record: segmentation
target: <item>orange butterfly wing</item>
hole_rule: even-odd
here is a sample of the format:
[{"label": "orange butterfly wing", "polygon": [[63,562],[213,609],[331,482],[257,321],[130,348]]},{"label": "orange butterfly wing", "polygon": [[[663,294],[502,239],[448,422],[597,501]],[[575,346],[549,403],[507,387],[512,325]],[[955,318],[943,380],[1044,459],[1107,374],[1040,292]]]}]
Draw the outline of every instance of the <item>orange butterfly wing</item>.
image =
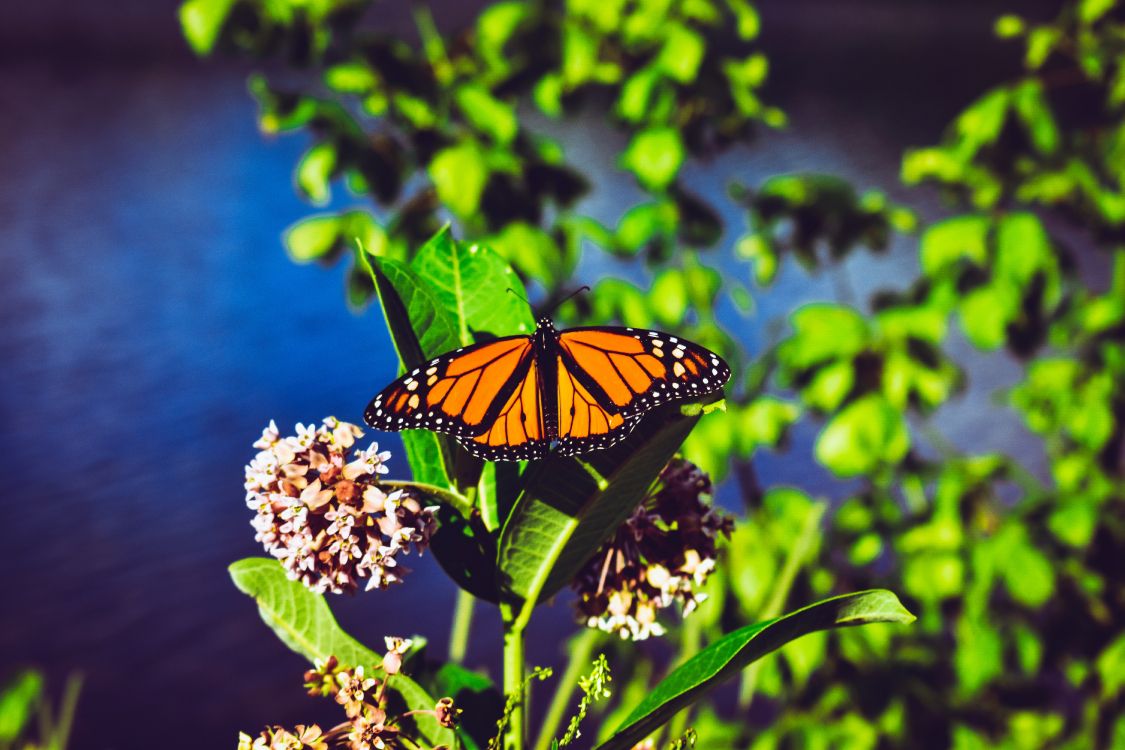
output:
[{"label": "orange butterfly wing", "polygon": [[730,368],[718,355],[701,346],[658,331],[627,328],[589,327],[569,329],[559,335],[560,348],[576,366],[575,370],[590,391],[608,411],[617,411],[624,419],[641,414],[662,403],[699,396],[718,390],[730,379]]},{"label": "orange butterfly wing", "polygon": [[618,409],[600,403],[589,387],[583,383],[585,379],[578,369],[568,362],[566,356],[559,356],[557,361],[558,381],[558,452],[563,455],[572,455],[609,447],[627,436],[639,420],[638,416],[624,418]]},{"label": "orange butterfly wing", "polygon": [[[541,364],[554,372],[541,372],[540,352],[532,336],[512,336],[468,347],[438,357],[396,380],[372,400],[364,414],[368,425],[383,430],[427,429],[454,435],[469,452],[488,460],[525,460],[545,457],[556,441],[559,454],[571,455],[609,447],[630,433],[643,414],[663,402],[699,396],[721,388],[730,377],[729,367],[717,355],[697,345],[660,332],[628,328],[589,327],[568,330],[554,335],[555,362]],[[554,393],[545,393],[552,379],[554,375]]]}]

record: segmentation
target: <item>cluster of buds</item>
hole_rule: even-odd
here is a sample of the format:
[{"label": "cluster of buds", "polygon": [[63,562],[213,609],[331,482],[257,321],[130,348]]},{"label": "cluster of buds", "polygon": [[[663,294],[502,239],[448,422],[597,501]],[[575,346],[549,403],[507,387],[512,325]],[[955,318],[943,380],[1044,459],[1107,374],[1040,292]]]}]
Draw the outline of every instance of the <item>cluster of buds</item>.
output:
[{"label": "cluster of buds", "polygon": [[703,600],[698,591],[714,568],[719,535],[730,536],[732,519],[710,505],[711,479],[691,462],[676,459],[667,465],[652,490],[630,518],[587,564],[575,579],[573,586],[578,594],[577,606],[580,617],[588,625],[636,641],[664,634],[664,627],[656,620],[657,611],[679,601],[685,617]]},{"label": "cluster of buds", "polygon": [[[238,750],[327,750],[332,747],[354,750],[391,750],[428,747],[420,738],[412,736],[403,722],[408,716],[431,715],[442,728],[456,727],[461,712],[450,697],[440,698],[432,710],[423,709],[411,710],[396,716],[388,713],[387,688],[393,677],[401,671],[404,656],[412,646],[410,639],[386,638],[387,651],[380,667],[369,672],[361,665],[351,668],[343,668],[334,656],[304,674],[305,685],[310,695],[331,697],[344,708],[347,719],[325,732],[315,725],[297,725],[292,731],[277,726],[265,728],[256,738],[240,733]],[[444,746],[437,746],[432,750],[449,750]]]},{"label": "cluster of buds", "polygon": [[426,547],[434,527],[433,507],[423,508],[416,498],[404,490],[386,491],[377,478],[387,472],[388,452],[379,452],[377,443],[348,455],[363,431],[357,426],[329,417],[319,426],[297,424],[296,435],[282,438],[273,420],[254,445],[260,451],[245,469],[246,503],[256,514],[252,522],[258,542],[284,565],[292,579],[301,581],[314,592],[353,593],[366,578],[366,589],[383,588],[400,581],[407,571],[395,558],[414,549],[420,552]]}]

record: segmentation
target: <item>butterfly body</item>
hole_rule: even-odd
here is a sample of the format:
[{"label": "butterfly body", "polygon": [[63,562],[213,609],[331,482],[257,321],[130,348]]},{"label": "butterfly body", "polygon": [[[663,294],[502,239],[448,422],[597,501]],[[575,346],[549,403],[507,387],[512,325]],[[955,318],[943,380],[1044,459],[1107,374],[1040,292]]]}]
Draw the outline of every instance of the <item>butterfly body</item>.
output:
[{"label": "butterfly body", "polygon": [[661,403],[703,395],[721,388],[730,377],[729,367],[712,351],[657,331],[611,327],[587,327],[557,331],[548,318],[541,318],[533,335],[504,337],[444,354],[403,375],[378,394],[367,407],[365,419],[370,426],[383,430],[428,429],[455,436],[468,451],[487,460],[531,460],[545,457],[550,451],[571,455],[609,447],[630,433],[643,414]]}]

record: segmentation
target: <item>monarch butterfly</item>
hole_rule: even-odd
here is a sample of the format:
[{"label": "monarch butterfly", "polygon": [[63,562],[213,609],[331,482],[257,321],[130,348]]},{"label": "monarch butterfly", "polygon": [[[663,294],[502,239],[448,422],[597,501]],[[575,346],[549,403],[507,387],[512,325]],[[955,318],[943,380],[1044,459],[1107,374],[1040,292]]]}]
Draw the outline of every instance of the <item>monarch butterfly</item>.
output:
[{"label": "monarch butterfly", "polygon": [[563,455],[573,455],[609,447],[630,433],[644,413],[664,402],[706,394],[721,388],[731,376],[729,366],[717,355],[701,346],[657,331],[616,327],[580,327],[557,332],[549,318],[543,317],[532,335],[509,336],[448,352],[401,376],[375,397],[365,410],[365,422],[381,430],[427,429],[455,436],[470,453],[490,461],[512,461],[544,458],[552,449]]}]

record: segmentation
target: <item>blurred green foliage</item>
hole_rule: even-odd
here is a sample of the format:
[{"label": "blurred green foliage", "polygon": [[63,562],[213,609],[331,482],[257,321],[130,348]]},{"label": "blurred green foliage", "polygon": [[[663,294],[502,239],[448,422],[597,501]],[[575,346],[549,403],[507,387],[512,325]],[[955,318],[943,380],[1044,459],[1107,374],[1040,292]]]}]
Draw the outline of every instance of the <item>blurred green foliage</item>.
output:
[{"label": "blurred green foliage", "polygon": [[[272,72],[251,80],[263,132],[308,131],[314,140],[296,168],[296,188],[317,206],[341,189],[372,199],[372,208],[312,216],[286,231],[285,246],[296,261],[332,262],[351,252],[355,237],[387,264],[406,263],[447,217],[460,234],[495,248],[548,307],[571,292],[580,253],[596,251],[620,260],[623,278],[597,279],[592,294],[562,308],[563,318],[671,329],[724,353],[737,367],[726,411],[705,415],[684,446],[687,455],[716,476],[736,478],[748,505],[705,606],[681,628],[685,656],[717,634],[831,593],[877,586],[900,590],[921,621],[913,630],[863,629],[805,637],[747,674],[739,700],[762,708],[751,725],[704,708],[690,716],[702,747],[808,747],[1077,748],[1125,746],[1125,580],[1120,562],[1125,536],[1125,11],[1116,0],[1073,0],[1045,24],[1007,15],[996,22],[997,36],[1023,46],[1023,74],[970,102],[937,145],[906,153],[901,172],[906,184],[936,184],[949,196],[949,216],[918,228],[912,212],[828,175],[783,175],[729,191],[747,219],[740,237],[725,234],[718,210],[682,185],[683,169],[786,120],[759,96],[770,66],[758,48],[759,16],[747,0],[558,0],[509,0],[488,5],[468,30],[440,34],[425,4],[414,4],[417,44],[379,31],[378,8],[363,0],[188,0],[180,10],[186,36],[199,53],[220,49],[250,56]],[[829,300],[794,311],[783,334],[752,358],[715,317],[718,304],[750,311],[755,289],[769,286],[786,261],[819,270],[916,230],[920,274],[902,291],[878,293],[862,308]],[[996,397],[1040,439],[1044,464],[1027,466],[999,453],[965,454],[937,432],[931,416],[963,391],[966,378],[953,354],[964,342],[983,356],[1019,364],[1019,382]],[[641,198],[607,227],[579,211],[592,177],[567,158],[565,144],[534,131],[536,122],[575,114],[607,119],[625,135],[614,163],[634,176]],[[800,422],[819,430],[811,461],[847,481],[848,495],[819,522],[824,504],[801,489],[762,485],[751,460],[758,450],[787,450],[789,432]],[[621,697],[604,726],[614,727],[654,678],[652,663],[628,659],[634,673],[614,676]],[[352,305],[372,298],[370,279],[358,269],[347,286]]]}]

